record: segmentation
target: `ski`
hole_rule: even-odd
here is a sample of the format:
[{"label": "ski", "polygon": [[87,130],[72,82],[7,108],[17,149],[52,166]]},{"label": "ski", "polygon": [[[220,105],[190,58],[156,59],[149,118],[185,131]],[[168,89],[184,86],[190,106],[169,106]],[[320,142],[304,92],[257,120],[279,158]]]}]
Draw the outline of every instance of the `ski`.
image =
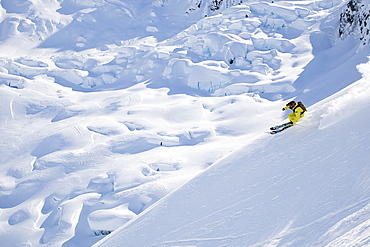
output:
[{"label": "ski", "polygon": [[286,127],[290,127],[291,125],[291,123],[283,123],[285,124],[278,125],[270,128],[270,130],[275,130],[280,129]]},{"label": "ski", "polygon": [[291,127],[293,125],[288,124],[290,125],[285,126],[285,127],[273,130],[270,132],[269,133],[273,135],[274,134],[280,133],[281,132],[286,129]]}]

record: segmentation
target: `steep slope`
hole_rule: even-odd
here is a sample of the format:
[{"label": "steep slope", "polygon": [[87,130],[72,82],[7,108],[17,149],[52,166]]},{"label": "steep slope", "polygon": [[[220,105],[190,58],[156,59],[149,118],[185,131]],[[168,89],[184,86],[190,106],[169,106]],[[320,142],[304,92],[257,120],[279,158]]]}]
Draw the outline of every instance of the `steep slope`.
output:
[{"label": "steep slope", "polygon": [[369,106],[370,108],[369,89],[370,72],[368,63],[361,68],[366,74],[365,78],[348,87],[337,94],[309,108],[309,116],[299,125],[280,135],[273,137],[263,135],[256,139],[254,143],[241,148],[218,162],[182,187],[157,203],[142,215],[98,243],[95,246],[161,246],[316,246],[366,246],[370,244],[370,216],[368,210],[370,206],[370,144],[370,133],[367,123],[370,119]]},{"label": "steep slope", "polygon": [[[1,244],[12,246],[90,246],[146,210],[159,200],[232,151],[253,142],[265,147],[269,141],[268,137],[260,137],[271,125],[284,121],[285,115],[280,110],[287,100],[296,97],[310,107],[318,102],[329,107],[328,111],[318,105],[309,110],[307,130],[318,131],[310,124],[312,119],[321,129],[335,125],[337,120],[352,114],[353,101],[337,107],[336,101],[326,98],[362,78],[355,65],[368,61],[369,48],[356,35],[368,24],[360,18],[368,9],[367,1],[355,1],[364,5],[362,13],[350,12],[347,21],[354,16],[357,21],[349,25],[340,22],[342,14],[350,8],[343,0],[275,1],[233,0],[93,0],[1,0],[0,5],[0,227]],[[339,27],[346,34],[339,38]]]}]

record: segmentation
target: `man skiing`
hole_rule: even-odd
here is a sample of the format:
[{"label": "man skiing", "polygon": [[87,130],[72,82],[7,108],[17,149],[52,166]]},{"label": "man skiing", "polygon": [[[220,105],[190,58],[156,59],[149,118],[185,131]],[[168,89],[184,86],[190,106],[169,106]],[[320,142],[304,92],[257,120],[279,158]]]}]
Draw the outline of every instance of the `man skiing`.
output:
[{"label": "man skiing", "polygon": [[303,117],[304,117],[304,113],[306,110],[306,109],[302,102],[295,103],[297,102],[294,101],[290,101],[282,110],[284,111],[288,109],[291,109],[293,112],[287,115],[290,121],[290,122],[277,126],[269,128],[273,131],[269,132],[272,134],[275,134],[280,132],[292,126],[293,126],[293,124],[297,123],[297,121]]}]

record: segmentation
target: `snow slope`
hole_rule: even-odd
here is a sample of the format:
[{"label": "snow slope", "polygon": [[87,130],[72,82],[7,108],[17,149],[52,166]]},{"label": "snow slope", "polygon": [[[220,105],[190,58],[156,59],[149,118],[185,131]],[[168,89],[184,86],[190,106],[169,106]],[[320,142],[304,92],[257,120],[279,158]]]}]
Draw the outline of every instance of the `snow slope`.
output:
[{"label": "snow slope", "polygon": [[[179,0],[138,1],[2,0],[0,6],[0,236],[3,246],[92,246],[114,230],[105,244],[118,244],[129,236],[132,246],[154,245],[167,241],[169,245],[204,245],[214,246],[213,241],[226,241],[228,245],[269,243],[273,246],[290,240],[298,246],[301,238],[318,245],[333,241],[333,247],[344,243],[363,245],[368,237],[366,207],[368,191],[366,180],[368,157],[369,138],[365,128],[369,118],[366,112],[369,80],[368,62],[369,46],[363,36],[364,20],[341,26],[339,15],[350,7],[342,0],[302,1],[252,1],[230,0],[219,1]],[[311,108],[301,124],[281,135],[272,138],[266,132],[271,125],[286,121],[281,109],[287,101],[296,98]],[[254,218],[260,227],[256,236],[224,239],[223,229],[231,236],[241,236],[243,229],[250,233],[249,218]],[[193,223],[176,228],[168,222],[167,214]],[[350,13],[358,16],[369,10],[369,2],[364,0],[363,13]],[[295,139],[300,143],[296,149],[287,148]],[[355,192],[342,194],[337,191],[356,188]],[[264,229],[264,218],[275,223]],[[165,234],[162,239],[153,236],[158,230]],[[229,214],[219,214],[228,208],[237,210]],[[340,26],[344,28],[345,37],[338,37]],[[342,187],[334,182],[346,177]],[[243,225],[240,230],[231,227],[233,223]],[[348,125],[353,125],[351,132],[342,131]],[[115,230],[127,223],[121,232]],[[316,193],[320,185],[326,189]],[[217,227],[219,222],[229,229]],[[187,227],[200,230],[196,234]],[[280,212],[284,217],[273,218]],[[339,163],[343,169],[335,170]],[[305,236],[309,230],[313,237]],[[172,228],[177,231],[172,238]]]},{"label": "snow slope", "polygon": [[[97,244],[96,246],[121,246],[123,243],[128,246],[368,246],[370,242],[369,218],[370,194],[369,186],[370,142],[370,133],[367,123],[370,117],[368,109],[370,105],[369,90],[370,62],[361,66],[367,75],[361,80],[309,109],[309,115],[300,125],[274,137],[262,135],[255,139],[253,143],[246,145],[219,161],[182,187],[160,201],[139,217]],[[337,116],[343,112],[347,113],[343,117]]]}]

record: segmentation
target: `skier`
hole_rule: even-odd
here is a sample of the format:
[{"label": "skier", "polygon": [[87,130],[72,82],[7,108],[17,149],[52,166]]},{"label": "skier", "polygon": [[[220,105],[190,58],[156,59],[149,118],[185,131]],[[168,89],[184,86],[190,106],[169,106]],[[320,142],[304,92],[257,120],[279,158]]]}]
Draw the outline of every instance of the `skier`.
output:
[{"label": "skier", "polygon": [[282,110],[284,111],[288,109],[291,109],[293,112],[287,115],[290,121],[290,122],[277,126],[269,128],[273,131],[269,132],[272,134],[275,134],[280,132],[292,126],[293,126],[293,124],[297,123],[297,121],[303,117],[304,117],[304,113],[306,110],[306,109],[302,102],[295,103],[297,102],[294,101],[290,101]]}]

